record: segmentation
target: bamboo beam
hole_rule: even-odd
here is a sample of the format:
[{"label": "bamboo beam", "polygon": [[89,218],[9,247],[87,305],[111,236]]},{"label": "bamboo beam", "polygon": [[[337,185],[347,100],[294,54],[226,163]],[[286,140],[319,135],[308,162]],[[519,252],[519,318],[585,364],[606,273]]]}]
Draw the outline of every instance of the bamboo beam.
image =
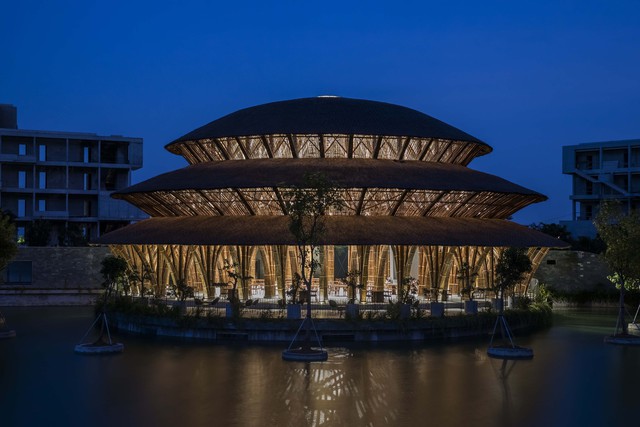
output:
[{"label": "bamboo beam", "polygon": [[292,158],[298,158],[298,155],[295,144],[295,136],[291,134],[289,134],[288,133],[287,138],[291,150]]},{"label": "bamboo beam", "polygon": [[239,189],[234,189],[235,192],[238,196],[240,200],[243,204],[251,216],[252,215],[256,215],[255,211],[252,208],[242,193]]},{"label": "bamboo beam", "polygon": [[383,138],[382,136],[378,136],[376,142],[372,156],[373,159],[377,159],[379,154]]},{"label": "bamboo beam", "polygon": [[367,188],[364,188],[361,193],[358,203],[356,211],[356,215],[361,215],[362,209],[364,202],[365,197],[367,190]]},{"label": "bamboo beam", "polygon": [[214,144],[215,144],[222,156],[225,160],[230,160],[231,158],[229,154],[226,150],[222,145],[218,139],[219,138],[213,138],[212,140]]},{"label": "bamboo beam", "polygon": [[218,212],[219,215],[223,216],[224,214],[224,212],[212,201],[209,198],[202,190],[197,190],[198,193],[209,203],[210,203],[211,207]]},{"label": "bamboo beam", "polygon": [[250,158],[249,154],[246,150],[246,149],[243,145],[240,139],[240,137],[236,137],[234,138],[237,144],[245,159],[249,159]]},{"label": "bamboo beam", "polygon": [[274,156],[269,143],[267,140],[266,136],[262,135],[260,138],[265,149],[269,157],[269,158],[273,158]]},{"label": "bamboo beam", "polygon": [[407,137],[397,157],[398,160],[402,160],[408,146],[411,141],[411,137]]},{"label": "bamboo beam", "polygon": [[392,209],[390,214],[391,216],[395,216],[398,210],[404,201],[407,196],[411,191],[412,190],[405,190],[397,201],[395,205]]},{"label": "bamboo beam", "polygon": [[325,156],[325,146],[324,135],[322,134],[318,134],[319,142],[319,152],[320,158],[324,158]]},{"label": "bamboo beam", "polygon": [[431,146],[433,144],[434,138],[430,138],[423,148],[418,158],[418,160],[423,161]]}]

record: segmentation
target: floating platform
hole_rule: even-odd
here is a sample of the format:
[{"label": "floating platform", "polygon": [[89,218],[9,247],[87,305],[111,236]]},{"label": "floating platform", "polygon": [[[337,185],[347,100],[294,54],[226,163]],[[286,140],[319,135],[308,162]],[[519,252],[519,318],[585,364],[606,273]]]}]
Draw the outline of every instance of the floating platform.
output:
[{"label": "floating platform", "polygon": [[108,354],[121,353],[125,346],[121,343],[86,343],[84,344],[79,344],[75,346],[75,352],[82,354]]},{"label": "floating platform", "polygon": [[16,334],[15,330],[2,330],[4,331],[0,331],[0,339],[5,339],[12,338],[16,336]]},{"label": "floating platform", "polygon": [[638,323],[628,323],[628,333],[631,334],[638,336],[640,336],[640,324]]},{"label": "floating platform", "polygon": [[640,345],[640,336],[627,334],[629,335],[616,335],[608,336],[604,338],[604,342],[609,344],[620,345]]},{"label": "floating platform", "polygon": [[534,357],[533,350],[530,348],[515,346],[492,346],[487,349],[487,354],[489,357],[501,359],[530,359]]},{"label": "floating platform", "polygon": [[306,362],[319,361],[326,361],[328,358],[328,352],[324,350],[316,348],[311,348],[310,350],[306,350],[301,348],[297,348],[295,349],[290,349],[282,351],[282,359],[288,361],[302,361]]}]

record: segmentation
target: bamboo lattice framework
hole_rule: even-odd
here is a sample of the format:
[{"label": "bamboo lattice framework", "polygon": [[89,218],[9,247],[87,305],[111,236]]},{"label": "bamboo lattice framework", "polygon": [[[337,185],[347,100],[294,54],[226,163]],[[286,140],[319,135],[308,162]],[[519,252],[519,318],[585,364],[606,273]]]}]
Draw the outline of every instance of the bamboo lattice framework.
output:
[{"label": "bamboo lattice framework", "polygon": [[467,165],[476,157],[486,154],[491,150],[486,145],[467,141],[401,136],[354,135],[326,135],[322,134],[306,135],[286,134],[288,135],[260,135],[236,137],[205,138],[197,140],[182,141],[171,144],[167,148],[170,152],[182,156],[191,164],[213,161],[276,158],[354,158],[427,161]]},{"label": "bamboo lattice framework", "polygon": [[[340,208],[334,208],[329,211],[329,215],[402,216],[469,217],[480,218],[506,218],[526,206],[539,200],[536,196],[510,193],[499,193],[487,191],[448,191],[360,188],[339,189],[339,197],[342,202]],[[135,205],[152,216],[188,216],[199,215],[212,216],[225,215],[234,216],[257,215],[286,215],[284,195],[290,188],[235,188],[200,190],[158,191],[125,194],[120,197]]]}]

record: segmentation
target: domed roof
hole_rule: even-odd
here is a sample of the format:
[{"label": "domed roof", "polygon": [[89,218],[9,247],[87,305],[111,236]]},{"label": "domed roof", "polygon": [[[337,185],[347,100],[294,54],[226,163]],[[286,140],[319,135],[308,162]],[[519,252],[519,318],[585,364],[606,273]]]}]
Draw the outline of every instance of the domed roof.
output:
[{"label": "domed roof", "polygon": [[263,135],[302,134],[324,134],[403,136],[419,138],[434,138],[470,142],[486,146],[486,152],[492,151],[488,145],[476,138],[458,129],[428,115],[406,107],[383,102],[328,96],[297,99],[264,104],[240,110],[213,121],[179,138],[167,145],[168,150],[172,144],[203,139]]}]

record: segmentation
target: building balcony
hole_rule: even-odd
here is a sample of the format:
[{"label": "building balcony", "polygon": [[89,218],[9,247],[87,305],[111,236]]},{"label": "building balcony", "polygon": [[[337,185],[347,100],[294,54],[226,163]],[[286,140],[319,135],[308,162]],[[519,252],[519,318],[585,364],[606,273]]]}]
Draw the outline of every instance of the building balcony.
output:
[{"label": "building balcony", "polygon": [[604,196],[597,194],[573,194],[571,195],[570,196],[570,200],[598,200],[602,198]]},{"label": "building balcony", "polygon": [[33,216],[33,218],[38,219],[65,219],[69,216],[69,212],[67,211],[52,211],[46,210],[48,211],[34,211]]},{"label": "building balcony", "polygon": [[2,192],[7,193],[27,193],[29,194],[33,193],[34,189],[33,187],[9,187],[3,186],[1,182],[0,183],[0,187]]},{"label": "building balcony", "polygon": [[8,154],[0,154],[0,162],[23,163],[35,163],[37,158],[33,155],[26,155]]}]

